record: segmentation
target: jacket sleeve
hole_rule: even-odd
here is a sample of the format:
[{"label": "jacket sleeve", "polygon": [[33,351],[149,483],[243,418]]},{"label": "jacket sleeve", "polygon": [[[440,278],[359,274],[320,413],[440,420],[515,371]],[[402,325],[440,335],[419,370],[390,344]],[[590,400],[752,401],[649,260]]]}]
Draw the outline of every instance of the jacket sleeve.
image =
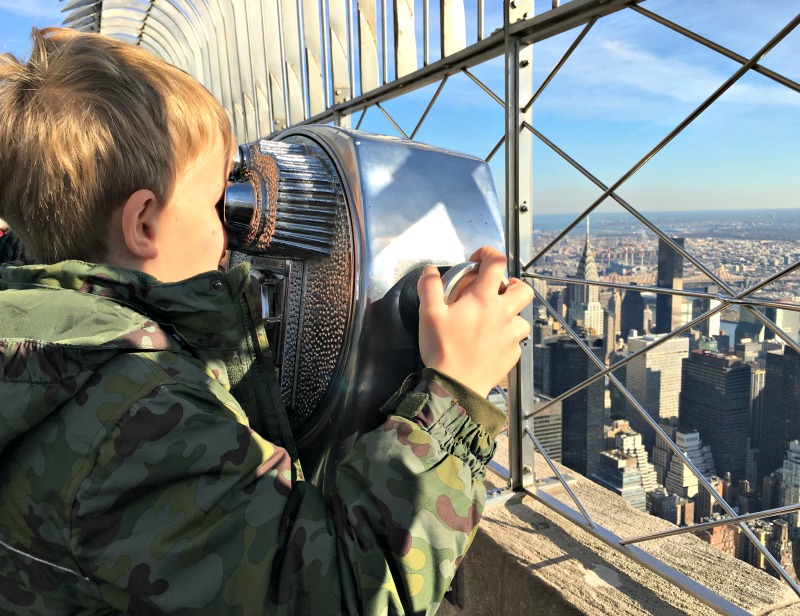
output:
[{"label": "jacket sleeve", "polygon": [[402,389],[385,407],[388,417],[382,426],[360,438],[338,470],[335,493],[324,497],[313,485],[303,482],[292,484],[291,461],[286,451],[261,438],[203,390],[177,384],[158,388],[132,406],[99,445],[96,461],[77,493],[71,513],[71,550],[86,575],[97,581],[104,600],[124,613],[239,614],[433,614],[475,533],[485,499],[484,466],[494,452],[494,437],[504,422],[503,414],[472,392],[431,370],[414,387]]}]

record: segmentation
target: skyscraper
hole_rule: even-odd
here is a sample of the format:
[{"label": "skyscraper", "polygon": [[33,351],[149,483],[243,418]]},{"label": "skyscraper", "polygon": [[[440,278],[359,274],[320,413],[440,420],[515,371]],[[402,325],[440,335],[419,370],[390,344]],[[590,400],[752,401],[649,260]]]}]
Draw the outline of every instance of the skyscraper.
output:
[{"label": "skyscraper", "polygon": [[747,479],[743,479],[738,482],[737,491],[737,502],[739,513],[743,515],[757,511],[758,509],[759,500],[756,491],[751,487],[750,483]]},{"label": "skyscraper", "polygon": [[694,501],[674,494],[670,494],[663,486],[646,494],[647,504],[647,508],[651,515],[664,519],[678,525],[685,526],[695,523]]},{"label": "skyscraper", "polygon": [[624,339],[627,341],[632,331],[635,331],[637,336],[645,333],[644,314],[645,305],[640,291],[633,289],[628,289],[623,297],[621,307],[621,321],[620,330]]},{"label": "skyscraper", "polygon": [[[534,315],[536,319],[548,320],[548,315],[547,310],[544,304],[537,299],[534,299]],[[548,288],[547,281],[538,278],[533,280],[533,288],[540,293],[543,298],[548,299]]]},{"label": "skyscraper", "polygon": [[[599,301],[599,287],[594,285],[575,283],[568,283],[567,288],[567,303],[568,307],[567,318],[568,323],[584,329],[591,335],[602,336],[604,329],[604,311]],[[579,280],[600,281],[590,241],[589,226],[589,220],[587,216],[586,225],[586,238],[581,259],[574,278]]]},{"label": "skyscraper", "polygon": [[642,483],[645,493],[657,488],[658,484],[656,472],[653,464],[648,461],[648,454],[642,443],[642,438],[640,434],[632,430],[618,432],[615,437],[616,443],[616,449],[636,459],[638,468],[641,474]]},{"label": "skyscraper", "polygon": [[800,356],[789,346],[781,351],[772,351],[767,353],[764,403],[761,416],[758,445],[760,450],[758,470],[759,477],[763,477],[782,466],[790,441],[800,438],[800,414],[797,409],[797,402],[800,398]]},{"label": "skyscraper", "polygon": [[[769,522],[762,520],[748,522],[749,528],[758,539],[784,568],[793,579],[797,580],[797,575],[792,562],[792,546],[786,522],[782,520],[776,520]],[[753,566],[764,570],[774,576],[778,576],[771,565],[767,564],[766,559],[747,538],[744,534],[740,534],[739,541],[738,557]]]},{"label": "skyscraper", "polygon": [[[597,468],[600,453],[603,449],[604,382],[600,379],[561,401],[562,419],[562,464],[586,476]],[[577,342],[567,335],[546,337],[538,347],[536,355],[542,364],[540,374],[540,392],[553,398],[560,395],[598,372],[599,368],[590,359]],[[602,337],[591,336],[582,340],[602,362],[604,355]]]},{"label": "skyscraper", "polygon": [[679,418],[681,428],[698,430],[703,441],[709,445],[718,471],[731,473],[734,481],[746,478],[747,442],[749,427],[750,389],[750,365],[743,362],[737,357],[697,350],[690,353],[683,363]]},{"label": "skyscraper", "polygon": [[722,496],[723,492],[723,484],[722,479],[712,474],[708,479],[717,496],[712,496],[704,487],[700,487],[695,499],[695,512],[698,520],[701,521],[712,516],[712,515],[721,513],[722,509],[719,500]]},{"label": "skyscraper", "polygon": [[[721,318],[721,313],[718,312],[713,315],[700,322],[696,326],[703,336],[710,337],[718,336],[720,334]],[[692,302],[692,319],[696,318],[713,308],[719,306],[721,300],[704,298],[695,298]],[[691,290],[701,291],[706,293],[715,295],[719,293],[719,287],[714,284],[706,284],[699,286],[693,286]]]},{"label": "skyscraper", "polygon": [[670,521],[674,524],[678,524],[677,501],[679,497],[674,494],[670,494],[663,486],[646,494],[646,506],[651,515]]},{"label": "skyscraper", "polygon": [[[778,338],[775,332],[766,326],[749,310],[741,309],[734,342],[738,343],[744,339],[748,339],[758,342],[773,340]],[[756,308],[792,338],[796,340],[800,327],[800,315],[795,311],[791,310],[779,309],[773,306]]]},{"label": "skyscraper", "polygon": [[[687,431],[677,430],[675,434],[675,443],[695,467],[703,476],[707,477],[715,474],[714,462],[709,445],[703,444],[700,434],[695,431]],[[669,460],[669,465],[664,484],[668,492],[687,498],[693,498],[698,492],[699,480],[679,456],[673,454]]]},{"label": "skyscraper", "polygon": [[[739,537],[740,531],[738,527],[729,525],[718,526],[702,530],[697,533],[698,537],[713,547],[727,554],[731,557],[736,557],[739,544]],[[697,520],[703,520],[696,512]]]},{"label": "skyscraper", "polygon": [[[669,468],[671,459],[674,454],[664,439],[658,437],[654,445],[652,458],[656,473],[658,484],[664,485]],[[661,428],[673,442],[675,441],[678,423],[677,417],[659,420],[659,425]]]},{"label": "skyscraper", "polygon": [[762,509],[770,509],[779,507],[781,502],[781,497],[783,486],[783,477],[782,470],[778,470],[765,476],[762,481]]},{"label": "skyscraper", "polygon": [[[681,385],[682,360],[688,356],[690,339],[683,337],[668,340],[628,362],[625,374],[625,387],[657,423],[660,419],[678,416]],[[655,441],[655,433],[632,404],[627,403],[624,415],[633,429],[641,434],[646,448],[652,453]],[[664,335],[633,336],[628,339],[628,351],[632,353],[637,352],[660,340]]]},{"label": "skyscraper", "polygon": [[[794,440],[789,443],[789,447],[782,467],[783,481],[783,486],[781,502],[782,506],[795,504],[800,502],[800,440]],[[788,524],[789,539],[794,540],[800,538],[800,514],[796,511],[785,515]]]},{"label": "skyscraper", "polygon": [[646,500],[640,471],[638,467],[636,458],[616,449],[600,452],[597,468],[589,476],[594,482],[619,495],[633,507],[642,511],[646,511]]},{"label": "skyscraper", "polygon": [[[533,415],[533,432],[547,454],[553,461],[562,463],[562,403],[558,402]],[[537,410],[551,402],[552,398],[539,394],[534,399],[534,406]]]},{"label": "skyscraper", "polygon": [[613,288],[608,301],[608,306],[605,315],[605,332],[604,330],[606,356],[608,357],[614,353],[617,349],[617,343],[620,335],[621,317],[622,301],[619,289]]},{"label": "skyscraper", "polygon": [[751,367],[751,381],[749,415],[748,450],[746,469],[746,479],[753,485],[759,485],[759,468],[762,436],[761,431],[763,424],[762,420],[765,397],[766,371],[753,363]]},{"label": "skyscraper", "polygon": [[[772,520],[770,536],[767,539],[766,546],[768,550],[786,570],[789,575],[796,581],[798,580],[797,572],[794,566],[792,543],[787,523],[783,520]],[[770,566],[769,568],[772,575],[778,575]]]},{"label": "skyscraper", "polygon": [[[757,568],[762,569],[771,568],[766,565],[766,558],[747,537],[743,532],[739,538],[738,557],[742,560]],[[771,524],[760,520],[758,520],[748,523],[749,528],[760,542],[765,545],[772,530]]]},{"label": "skyscraper", "polygon": [[[662,288],[669,288],[677,290],[683,290],[683,257],[667,244],[663,239],[659,237],[658,256],[657,285]],[[656,301],[656,333],[668,333],[681,325],[683,296],[663,293],[658,293]],[[684,238],[672,238],[674,242],[682,248],[684,247]]]}]

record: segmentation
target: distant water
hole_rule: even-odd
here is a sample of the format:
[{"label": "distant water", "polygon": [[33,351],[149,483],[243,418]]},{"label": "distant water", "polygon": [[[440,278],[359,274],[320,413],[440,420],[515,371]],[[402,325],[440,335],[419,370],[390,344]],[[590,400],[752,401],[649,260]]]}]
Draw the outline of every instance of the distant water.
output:
[{"label": "distant water", "polygon": [[720,321],[720,330],[725,332],[726,335],[729,336],[730,344],[733,345],[735,340],[735,334],[738,323],[736,322],[724,321]]},{"label": "distant water", "polygon": [[[665,232],[683,237],[703,237],[780,240],[796,240],[800,235],[800,209],[772,209],[734,210],[721,210],[656,212],[642,212],[646,217],[660,229]],[[644,225],[627,212],[601,212],[590,214],[591,232],[594,236],[614,234],[622,232],[651,233]],[[572,223],[579,214],[539,214],[533,213],[533,232],[546,232],[560,230]],[[572,232],[579,235],[585,233],[585,221],[581,221]]]}]

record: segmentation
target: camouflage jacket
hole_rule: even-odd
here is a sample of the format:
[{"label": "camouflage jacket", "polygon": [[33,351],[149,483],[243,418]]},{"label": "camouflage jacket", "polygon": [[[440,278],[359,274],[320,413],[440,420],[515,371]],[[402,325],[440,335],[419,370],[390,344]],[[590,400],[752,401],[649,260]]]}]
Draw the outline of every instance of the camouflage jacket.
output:
[{"label": "camouflage jacket", "polygon": [[494,451],[494,437],[505,420],[500,412],[469,390],[430,370],[390,400],[382,427],[361,437],[338,469],[334,494],[326,494],[294,476],[291,456],[251,428],[242,404],[268,404],[275,384],[247,381],[265,341],[263,330],[252,325],[247,266],[239,266],[226,273],[210,272],[176,284],[161,284],[145,274],[72,261],[51,266],[0,267],[0,612],[18,614],[385,614],[433,614],[474,535],[484,502],[483,467]]}]

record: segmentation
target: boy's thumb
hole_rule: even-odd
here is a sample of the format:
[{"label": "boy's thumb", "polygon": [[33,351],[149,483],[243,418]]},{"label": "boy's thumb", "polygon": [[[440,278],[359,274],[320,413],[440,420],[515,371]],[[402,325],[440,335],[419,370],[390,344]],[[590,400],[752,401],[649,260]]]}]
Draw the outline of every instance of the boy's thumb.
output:
[{"label": "boy's thumb", "polygon": [[419,296],[421,309],[424,307],[430,309],[439,306],[444,306],[444,294],[442,282],[438,269],[434,266],[426,266],[417,283],[417,291]]}]

